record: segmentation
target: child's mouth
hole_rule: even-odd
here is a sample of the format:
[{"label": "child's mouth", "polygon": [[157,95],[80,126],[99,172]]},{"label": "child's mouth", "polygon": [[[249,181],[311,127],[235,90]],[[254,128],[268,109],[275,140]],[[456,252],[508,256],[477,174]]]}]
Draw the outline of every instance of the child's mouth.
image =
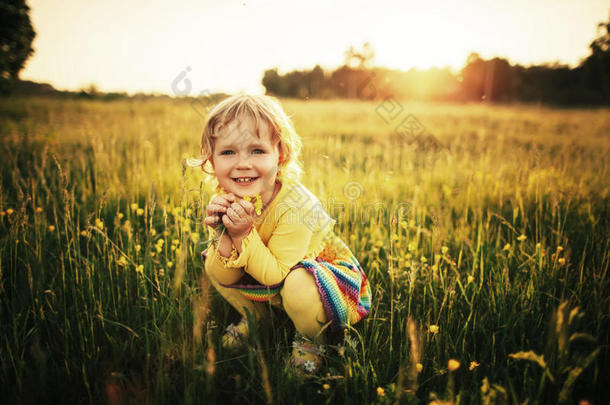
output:
[{"label": "child's mouth", "polygon": [[237,178],[232,178],[232,179],[237,185],[242,186],[246,186],[250,185],[259,178],[257,177],[241,177]]}]

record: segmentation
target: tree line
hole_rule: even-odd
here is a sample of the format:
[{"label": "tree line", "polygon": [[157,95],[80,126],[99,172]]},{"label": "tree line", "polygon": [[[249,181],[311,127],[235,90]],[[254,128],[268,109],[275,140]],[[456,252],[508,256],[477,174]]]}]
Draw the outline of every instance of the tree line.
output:
[{"label": "tree line", "polygon": [[262,83],[268,94],[281,97],[304,98],[343,98],[364,100],[394,98],[419,100],[468,102],[475,101],[502,102],[520,102],[571,105],[610,105],[610,20],[598,25],[599,34],[590,44],[590,55],[574,68],[557,64],[522,66],[498,57],[485,60],[475,53],[468,57],[465,65],[458,73],[454,73],[448,68],[413,69],[406,71],[370,66],[373,55],[370,44],[365,43],[361,50],[347,49],[345,65],[327,73],[318,64],[311,70],[296,71],[280,74],[276,68],[264,71]]}]

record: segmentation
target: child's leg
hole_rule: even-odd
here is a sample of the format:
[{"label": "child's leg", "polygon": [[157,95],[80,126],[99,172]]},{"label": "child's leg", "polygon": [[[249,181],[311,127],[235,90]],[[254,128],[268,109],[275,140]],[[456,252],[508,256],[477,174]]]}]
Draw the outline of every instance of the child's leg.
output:
[{"label": "child's leg", "polygon": [[318,288],[312,275],[306,270],[301,267],[290,272],[286,278],[281,293],[283,306],[286,312],[293,322],[298,332],[307,337],[319,343],[323,342],[324,338],[319,334],[328,320],[319,293]]}]

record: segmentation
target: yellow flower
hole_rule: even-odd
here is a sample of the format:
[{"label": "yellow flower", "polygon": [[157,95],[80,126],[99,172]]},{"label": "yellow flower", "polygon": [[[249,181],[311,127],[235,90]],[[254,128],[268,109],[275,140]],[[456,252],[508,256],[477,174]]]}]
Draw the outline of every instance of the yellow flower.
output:
[{"label": "yellow flower", "polygon": [[161,253],[163,249],[164,248],[160,245],[156,245],[156,248],[155,246],[157,253]]},{"label": "yellow flower", "polygon": [[218,196],[219,195],[227,194],[227,193],[222,187],[218,186],[217,188],[218,192]]},{"label": "yellow flower", "polygon": [[458,360],[454,359],[450,359],[448,362],[448,366],[447,366],[449,371],[455,371],[459,369],[461,364],[460,363]]},{"label": "yellow flower", "polygon": [[156,242],[157,244],[158,245],[163,246],[165,241],[163,240],[165,239],[160,238],[162,239],[160,239]]},{"label": "yellow flower", "polygon": [[404,229],[406,229],[408,225],[408,224],[405,220],[401,220],[399,224],[401,228],[402,227]]},{"label": "yellow flower", "polygon": [[468,275],[467,280],[467,282],[468,284],[473,282],[474,281],[474,277],[472,275]]},{"label": "yellow flower", "polygon": [[163,231],[162,235],[163,233],[163,237],[164,235],[165,237],[169,236],[170,232],[168,231]]},{"label": "yellow flower", "polygon": [[98,218],[96,218],[95,223],[95,227],[96,227],[101,230],[105,229],[104,228],[104,224],[102,220]]},{"label": "yellow flower", "polygon": [[119,211],[118,216],[119,220],[123,218],[124,216],[124,214],[120,212]]},{"label": "yellow flower", "polygon": [[128,263],[126,258],[124,257],[126,256],[121,256],[117,262],[119,266],[123,267],[127,265]]},{"label": "yellow flower", "polygon": [[244,200],[248,201],[249,202],[253,202],[254,207],[257,215],[261,215],[262,211],[262,199],[260,195],[258,194],[253,195],[255,196],[244,196]]},{"label": "yellow flower", "polygon": [[383,248],[383,243],[382,241],[378,241],[375,243],[375,247],[381,248],[382,246]]},{"label": "yellow flower", "polygon": [[143,274],[144,266],[142,265],[137,265],[136,268],[136,272],[140,274]]},{"label": "yellow flower", "polygon": [[132,203],[130,206],[131,210],[134,211],[138,210],[139,208],[137,203]]},{"label": "yellow flower", "polygon": [[160,269],[159,270],[159,274],[160,276],[164,276],[165,272],[166,271],[162,268]]},{"label": "yellow flower", "polygon": [[449,250],[447,246],[442,246],[441,249],[442,254],[445,255],[448,251]]},{"label": "yellow flower", "polygon": [[385,396],[385,392],[384,388],[380,387],[377,387],[376,391],[378,396],[382,397]]},{"label": "yellow flower", "polygon": [[559,252],[563,251],[563,247],[561,246],[557,246],[557,252]]},{"label": "yellow flower", "polygon": [[150,234],[153,236],[157,235],[156,234],[156,230],[154,228],[150,230]]},{"label": "yellow flower", "polygon": [[191,236],[191,240],[195,243],[199,240],[199,234],[194,232],[189,236]]},{"label": "yellow flower", "polygon": [[36,213],[40,213],[44,211],[43,210],[41,207],[37,207],[35,210]]},{"label": "yellow flower", "polygon": [[508,242],[503,248],[504,251],[506,251],[510,250],[511,246]]},{"label": "yellow flower", "polygon": [[429,327],[428,329],[430,333],[438,333],[439,331],[439,326],[437,325],[429,325]]},{"label": "yellow flower", "polygon": [[177,239],[173,239],[172,242],[173,245],[177,245],[179,244],[179,240]]},{"label": "yellow flower", "polygon": [[521,235],[516,239],[521,242],[522,242],[528,238],[523,234]]},{"label": "yellow flower", "polygon": [[137,208],[136,211],[136,213],[138,216],[142,216],[144,214],[144,210],[141,208]]},{"label": "yellow flower", "polygon": [[86,230],[82,230],[80,233],[80,235],[84,237],[88,236],[88,232]]},{"label": "yellow flower", "polygon": [[421,363],[417,363],[416,365],[416,369],[417,373],[421,373],[423,369],[423,365]]},{"label": "yellow flower", "polygon": [[537,243],[536,245],[536,249],[539,250],[541,247],[541,243]]},{"label": "yellow flower", "polygon": [[151,257],[155,257],[156,254],[154,253],[156,252],[152,252],[150,253]]},{"label": "yellow flower", "polygon": [[173,262],[172,261],[168,261],[167,263],[167,267],[170,268],[173,266]]},{"label": "yellow flower", "polygon": [[565,258],[559,258],[558,261],[559,264],[563,266],[565,263]]},{"label": "yellow flower", "polygon": [[141,246],[140,244],[136,244],[135,247],[135,251],[138,252],[141,250]]},{"label": "yellow flower", "polygon": [[435,264],[430,268],[434,271],[437,271],[438,270],[438,266]]},{"label": "yellow flower", "polygon": [[53,232],[55,230],[55,226],[51,225],[49,225],[48,228],[49,231]]},{"label": "yellow flower", "polygon": [[421,255],[420,260],[422,263],[426,263],[427,261],[426,257],[422,256]]},{"label": "yellow flower", "polygon": [[171,250],[172,252],[176,250],[176,245],[172,245],[171,248]]},{"label": "yellow flower", "polygon": [[408,251],[413,252],[416,248],[416,247],[415,243],[411,242],[408,245]]},{"label": "yellow flower", "polygon": [[411,259],[412,255],[409,253],[408,252],[405,256],[405,257],[407,260]]},{"label": "yellow flower", "polygon": [[3,209],[1,212],[0,210],[0,216],[3,217],[4,217],[6,213]]},{"label": "yellow flower", "polygon": [[12,208],[8,208],[6,211],[6,214],[11,215],[15,212],[14,211]]},{"label": "yellow flower", "polygon": [[324,390],[328,390],[330,389],[330,385],[326,383],[324,385],[323,383],[323,388]]},{"label": "yellow flower", "polygon": [[473,361],[470,363],[469,370],[472,371],[476,368],[480,366],[479,362]]}]

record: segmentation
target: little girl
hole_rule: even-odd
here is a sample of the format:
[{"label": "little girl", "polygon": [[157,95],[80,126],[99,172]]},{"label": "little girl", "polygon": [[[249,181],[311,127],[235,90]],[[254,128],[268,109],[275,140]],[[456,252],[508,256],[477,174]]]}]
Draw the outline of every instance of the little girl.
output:
[{"label": "little girl", "polygon": [[201,255],[205,261],[205,271],[213,286],[244,318],[236,325],[230,325],[223,337],[223,347],[238,348],[248,334],[247,314],[254,316],[257,321],[264,321],[268,315],[266,302],[283,307],[297,330],[291,361],[297,367],[313,373],[321,363],[324,339],[323,331],[328,327],[335,330],[357,322],[368,315],[370,306],[370,290],[366,276],[348,247],[333,232],[334,220],[325,212],[317,198],[299,182],[301,171],[298,161],[301,143],[290,120],[276,101],[268,96],[237,95],[224,100],[209,112],[203,132],[201,147],[202,158],[197,162],[205,173],[208,161],[217,180],[219,193],[211,198],[204,223],[215,231],[217,240]]}]

